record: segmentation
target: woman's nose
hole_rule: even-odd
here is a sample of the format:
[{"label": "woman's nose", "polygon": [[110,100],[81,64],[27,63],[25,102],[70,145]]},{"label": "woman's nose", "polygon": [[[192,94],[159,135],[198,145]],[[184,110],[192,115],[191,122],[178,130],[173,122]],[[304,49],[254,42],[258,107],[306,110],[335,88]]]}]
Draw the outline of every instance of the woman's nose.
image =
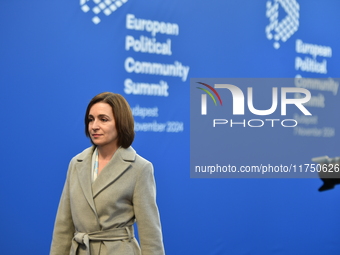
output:
[{"label": "woman's nose", "polygon": [[92,123],[92,127],[90,127],[94,130],[100,129],[99,128],[98,121],[97,120],[93,120]]}]

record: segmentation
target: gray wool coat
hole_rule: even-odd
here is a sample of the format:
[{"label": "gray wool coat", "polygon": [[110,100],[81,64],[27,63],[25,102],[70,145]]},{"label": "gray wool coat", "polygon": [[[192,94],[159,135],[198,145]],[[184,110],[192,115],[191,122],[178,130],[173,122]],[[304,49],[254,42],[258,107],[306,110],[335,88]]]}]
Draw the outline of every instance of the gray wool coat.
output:
[{"label": "gray wool coat", "polygon": [[[163,246],[161,227],[158,209],[156,203],[156,191],[152,164],[137,154],[132,147],[118,149],[110,161],[103,169],[95,181],[91,184],[92,154],[95,147],[90,147],[73,158],[70,163],[56,218],[51,247],[50,255],[161,255],[165,254]],[[137,220],[140,246],[134,237],[132,225]]]}]

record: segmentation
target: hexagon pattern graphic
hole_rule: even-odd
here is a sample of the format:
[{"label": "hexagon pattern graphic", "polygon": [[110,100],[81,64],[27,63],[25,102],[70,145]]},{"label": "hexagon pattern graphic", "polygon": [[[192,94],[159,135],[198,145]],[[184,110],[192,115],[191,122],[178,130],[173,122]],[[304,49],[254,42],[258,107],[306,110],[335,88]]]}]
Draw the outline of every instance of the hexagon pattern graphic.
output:
[{"label": "hexagon pattern graphic", "polygon": [[80,0],[80,3],[81,9],[84,13],[88,13],[89,12],[93,14],[92,21],[96,25],[100,23],[103,17],[108,16],[109,16],[114,12],[120,7],[128,1],[129,0]]},{"label": "hexagon pattern graphic", "polygon": [[[272,1],[267,1],[266,6],[266,15],[269,19],[269,25],[267,25],[265,30],[268,41],[274,39],[273,45],[275,49],[280,49],[280,41],[285,42],[298,30],[299,26],[299,11],[300,7],[296,0],[276,0]],[[287,15],[283,19],[279,21],[279,9],[280,5]]]}]

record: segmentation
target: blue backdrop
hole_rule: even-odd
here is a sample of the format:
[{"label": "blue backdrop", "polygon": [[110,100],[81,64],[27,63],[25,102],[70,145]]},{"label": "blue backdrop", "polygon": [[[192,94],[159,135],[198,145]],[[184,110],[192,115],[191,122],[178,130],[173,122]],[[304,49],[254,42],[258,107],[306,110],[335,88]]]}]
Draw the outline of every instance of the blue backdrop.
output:
[{"label": "blue backdrop", "polygon": [[[120,93],[129,101],[135,117],[136,127],[136,138],[133,146],[139,154],[153,162],[166,252],[171,255],[207,254],[267,255],[277,254],[302,255],[340,254],[340,243],[337,235],[340,222],[339,188],[321,193],[317,191],[322,182],[318,179],[200,179],[190,178],[190,117],[190,78],[232,77],[236,78],[305,77],[322,78],[339,77],[340,55],[340,36],[338,32],[340,4],[337,0],[255,0],[197,1],[123,0],[19,1],[2,1],[0,12],[1,28],[0,67],[2,132],[1,153],[2,171],[0,197],[2,205],[0,246],[2,254],[48,254],[55,216],[69,161],[75,155],[91,144],[84,134],[83,120],[86,106],[93,96],[104,91]],[[308,163],[312,157],[326,155],[332,157],[339,156],[339,121],[338,117],[339,99],[337,88],[333,90],[311,89],[315,104],[308,108],[318,119],[317,123],[302,125],[307,131],[294,135],[286,134],[297,145],[292,150]],[[244,159],[245,164],[253,158],[276,150],[282,156],[271,160],[278,165],[290,148],[275,146],[253,146],[264,136],[242,141],[249,151]],[[330,128],[331,137],[315,137],[307,129]],[[241,141],[243,136],[236,133],[233,139]],[[237,151],[230,150],[230,156],[240,156]],[[278,141],[287,139],[284,134]]]}]

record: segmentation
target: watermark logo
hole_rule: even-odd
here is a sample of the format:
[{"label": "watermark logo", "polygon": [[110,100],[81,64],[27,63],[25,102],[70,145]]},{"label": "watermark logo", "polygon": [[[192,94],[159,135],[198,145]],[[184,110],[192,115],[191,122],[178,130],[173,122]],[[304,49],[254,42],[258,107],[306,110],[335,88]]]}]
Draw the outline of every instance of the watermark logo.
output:
[{"label": "watermark logo", "polygon": [[[273,45],[275,49],[280,48],[280,41],[285,42],[298,30],[299,26],[299,11],[300,7],[296,0],[275,0],[271,1],[267,1],[266,6],[266,17],[269,18],[269,25],[267,25],[265,30],[268,41],[274,39],[274,43]],[[281,5],[281,9],[287,14],[283,19],[279,20],[279,11]]]},{"label": "watermark logo", "polygon": [[94,24],[98,24],[102,21],[100,17],[104,16],[109,16],[114,12],[120,7],[128,1],[129,0],[80,0],[80,4],[82,12],[89,13],[87,12],[93,13],[92,21]]},{"label": "watermark logo", "polygon": [[[207,113],[207,95],[208,94],[211,97],[215,105],[217,106],[217,102],[214,95],[208,90],[204,88],[198,87],[197,88],[202,90],[207,93],[201,95],[201,113],[202,115],[206,115]],[[217,97],[221,106],[222,106],[222,101],[220,96],[216,90],[211,86],[205,83],[200,82],[196,82],[198,83],[202,85],[203,85],[211,90]]]},{"label": "watermark logo", "polygon": [[[304,115],[312,115],[305,107],[303,104],[307,102],[311,99],[311,95],[310,91],[304,88],[288,87],[282,87],[280,92],[281,96],[280,98],[281,104],[281,115],[286,115],[286,111],[287,105],[291,104],[296,106]],[[233,100],[233,115],[245,115],[245,98],[244,94],[240,88],[234,85],[228,84],[215,84],[214,87],[218,89],[227,89],[231,92]],[[255,108],[253,102],[253,88],[248,86],[247,91],[247,104],[249,111],[255,115],[261,115],[259,116],[269,115],[275,112],[278,106],[278,99],[279,99],[277,86],[272,88],[272,104],[270,108],[265,110],[260,110]],[[207,115],[207,105],[206,94],[201,94],[201,115]],[[222,101],[219,94],[217,92],[213,87],[204,83],[197,82],[208,87],[217,95],[220,101],[222,107]],[[288,93],[295,93],[304,94],[304,97],[292,98],[288,98]],[[209,94],[216,106],[216,101],[212,94],[207,90],[202,88],[198,88]]]}]

